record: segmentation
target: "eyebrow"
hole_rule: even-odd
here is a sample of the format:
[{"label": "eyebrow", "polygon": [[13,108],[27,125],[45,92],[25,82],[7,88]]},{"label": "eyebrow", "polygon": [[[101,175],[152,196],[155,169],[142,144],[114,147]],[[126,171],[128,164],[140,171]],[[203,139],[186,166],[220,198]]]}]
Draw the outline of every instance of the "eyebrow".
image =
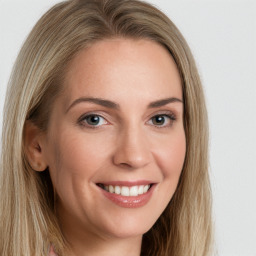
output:
[{"label": "eyebrow", "polygon": [[66,113],[74,106],[82,102],[90,102],[99,105],[109,108],[114,109],[118,109],[121,107],[118,104],[108,100],[100,98],[89,97],[82,97],[77,99],[70,105],[66,111]]},{"label": "eyebrow", "polygon": [[[73,107],[78,104],[84,102],[89,102],[102,106],[112,109],[120,109],[120,105],[116,103],[115,102],[100,98],[88,97],[81,97],[72,102],[72,103],[68,108],[66,111],[66,113]],[[155,108],[167,105],[167,104],[177,102],[183,103],[183,101],[181,99],[173,97],[169,98],[159,100],[152,102],[148,105],[148,108]]]},{"label": "eyebrow", "polygon": [[183,103],[183,101],[181,99],[173,97],[170,98],[169,98],[158,100],[153,102],[148,105],[148,108],[155,108],[167,105],[167,104],[177,102]]}]

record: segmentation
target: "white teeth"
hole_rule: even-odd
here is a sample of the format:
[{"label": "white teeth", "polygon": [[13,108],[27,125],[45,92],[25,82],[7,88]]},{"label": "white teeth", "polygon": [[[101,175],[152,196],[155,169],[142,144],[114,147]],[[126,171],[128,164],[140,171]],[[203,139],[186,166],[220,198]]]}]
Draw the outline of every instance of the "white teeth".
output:
[{"label": "white teeth", "polygon": [[129,187],[123,186],[121,189],[121,195],[125,196],[129,196]]},{"label": "white teeth", "polygon": [[138,190],[138,194],[143,194],[144,190],[144,186],[142,185],[140,185]]},{"label": "white teeth", "polygon": [[144,186],[143,192],[146,193],[148,190],[150,186],[149,185],[145,185],[147,186]]},{"label": "white teeth", "polygon": [[123,196],[136,196],[141,195],[145,193],[149,190],[150,186],[151,185],[144,185],[128,187],[129,186],[119,186],[107,185],[103,185],[104,190],[105,190],[111,193],[120,194]]},{"label": "white teeth", "polygon": [[114,187],[111,185],[109,185],[109,191],[110,193],[114,193],[115,191]]},{"label": "white teeth", "polygon": [[115,192],[116,194],[120,194],[121,192],[121,188],[119,186],[115,186]]},{"label": "white teeth", "polygon": [[138,196],[138,186],[134,186],[130,188],[130,192],[129,195],[132,196]]}]

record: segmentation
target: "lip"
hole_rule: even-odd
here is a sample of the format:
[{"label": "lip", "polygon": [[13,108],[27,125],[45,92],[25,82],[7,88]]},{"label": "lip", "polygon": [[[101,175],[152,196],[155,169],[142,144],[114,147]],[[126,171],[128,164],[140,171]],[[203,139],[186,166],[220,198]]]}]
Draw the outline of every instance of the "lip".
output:
[{"label": "lip", "polygon": [[143,185],[155,184],[156,182],[151,181],[147,180],[139,180],[137,181],[116,181],[98,182],[95,184],[100,184],[116,186],[125,186],[129,187]]},{"label": "lip", "polygon": [[108,185],[127,186],[129,187],[139,185],[146,185],[150,184],[151,186],[147,193],[141,195],[135,196],[123,196],[119,194],[111,193],[105,190],[98,186],[98,187],[103,195],[108,199],[117,205],[124,208],[138,208],[143,206],[147,204],[149,201],[151,197],[156,186],[156,183],[154,183],[147,181],[137,181],[133,182],[123,181],[114,181],[110,182],[105,182],[101,184]]}]

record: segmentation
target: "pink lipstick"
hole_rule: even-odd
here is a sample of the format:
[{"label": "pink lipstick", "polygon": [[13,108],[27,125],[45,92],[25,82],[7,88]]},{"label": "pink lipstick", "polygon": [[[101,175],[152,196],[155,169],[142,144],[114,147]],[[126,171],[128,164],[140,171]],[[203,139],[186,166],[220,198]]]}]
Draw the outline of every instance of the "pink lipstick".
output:
[{"label": "pink lipstick", "polygon": [[127,208],[134,208],[141,207],[147,204],[151,197],[156,184],[152,183],[148,181],[128,182],[125,182],[117,181],[116,182],[98,183],[97,184],[101,189],[102,193],[110,200],[119,206]]}]

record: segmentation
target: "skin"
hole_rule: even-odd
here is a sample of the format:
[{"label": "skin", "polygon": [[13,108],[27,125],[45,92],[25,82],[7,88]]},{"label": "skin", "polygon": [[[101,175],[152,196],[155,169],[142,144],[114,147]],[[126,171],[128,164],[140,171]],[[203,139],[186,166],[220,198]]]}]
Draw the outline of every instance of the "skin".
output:
[{"label": "skin", "polygon": [[[48,129],[46,134],[40,133],[32,124],[28,124],[26,128],[27,154],[30,162],[35,170],[42,171],[48,166],[57,195],[56,208],[63,232],[72,249],[71,255],[81,256],[88,255],[92,256],[97,255],[139,255],[143,234],[149,230],[164,210],[175,192],[181,172],[186,152],[186,146],[183,119],[182,89],[180,76],[174,61],[166,49],[154,42],[146,40],[137,40],[119,38],[97,42],[87,49],[82,50],[71,62],[65,77],[64,93],[57,98],[53,106]],[[136,208],[125,208],[117,205],[105,197],[96,183],[114,181],[137,181],[139,180],[149,180],[156,184],[150,200],[146,205]],[[87,101],[73,102],[82,97],[91,97],[105,99],[119,105],[117,109]],[[101,116],[99,125],[88,125],[88,119],[80,118],[89,113]],[[153,102],[172,97],[180,100],[149,108],[148,105]],[[161,115],[163,122],[160,124],[155,121],[155,115]]]}]

